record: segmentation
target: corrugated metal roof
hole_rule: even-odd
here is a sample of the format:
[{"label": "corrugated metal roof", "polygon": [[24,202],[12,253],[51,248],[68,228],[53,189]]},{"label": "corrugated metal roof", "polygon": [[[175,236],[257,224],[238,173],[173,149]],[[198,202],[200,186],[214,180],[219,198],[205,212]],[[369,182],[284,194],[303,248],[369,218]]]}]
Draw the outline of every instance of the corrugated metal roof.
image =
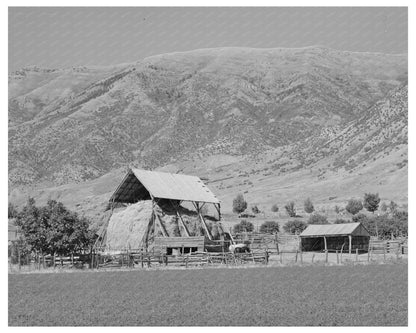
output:
[{"label": "corrugated metal roof", "polygon": [[143,196],[140,192],[142,185],[154,198],[160,198],[187,201],[194,201],[212,203],[218,203],[220,202],[199,177],[180,174],[175,174],[136,169],[132,169],[124,179],[110,200],[118,202],[131,202],[131,196],[138,198]]},{"label": "corrugated metal roof", "polygon": [[343,224],[337,224],[315,225],[310,225],[299,235],[302,237],[309,236],[329,236],[334,235],[332,236],[343,235],[354,235],[369,236],[368,231],[359,223],[345,223]]}]

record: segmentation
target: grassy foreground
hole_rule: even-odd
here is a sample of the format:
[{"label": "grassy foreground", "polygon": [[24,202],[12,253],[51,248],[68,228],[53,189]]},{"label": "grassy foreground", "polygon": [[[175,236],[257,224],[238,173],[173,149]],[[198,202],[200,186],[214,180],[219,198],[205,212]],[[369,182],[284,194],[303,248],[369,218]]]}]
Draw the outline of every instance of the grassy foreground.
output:
[{"label": "grassy foreground", "polygon": [[235,326],[296,326],[323,325],[364,326],[407,325],[407,292],[408,286],[407,265],[403,264],[324,267],[320,266],[301,267],[230,269],[225,268],[192,270],[89,272],[53,274],[23,274],[9,275],[9,326],[16,326],[75,326],[79,325],[120,326],[192,326],[196,325]]}]

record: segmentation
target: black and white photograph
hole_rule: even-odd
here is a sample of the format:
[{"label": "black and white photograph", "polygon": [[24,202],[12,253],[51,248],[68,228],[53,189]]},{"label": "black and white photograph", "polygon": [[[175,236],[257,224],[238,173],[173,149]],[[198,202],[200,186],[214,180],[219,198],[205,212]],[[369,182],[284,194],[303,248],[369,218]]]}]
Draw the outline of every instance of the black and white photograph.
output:
[{"label": "black and white photograph", "polygon": [[408,73],[409,7],[393,3],[387,6],[305,6],[204,4],[148,6],[88,5],[88,1],[74,6],[5,5],[8,83],[3,88],[5,108],[3,123],[4,204],[8,203],[8,263],[4,265],[8,299],[4,325],[10,327],[180,327],[179,332],[186,327],[285,327],[334,326],[408,327],[408,240],[409,188]]}]

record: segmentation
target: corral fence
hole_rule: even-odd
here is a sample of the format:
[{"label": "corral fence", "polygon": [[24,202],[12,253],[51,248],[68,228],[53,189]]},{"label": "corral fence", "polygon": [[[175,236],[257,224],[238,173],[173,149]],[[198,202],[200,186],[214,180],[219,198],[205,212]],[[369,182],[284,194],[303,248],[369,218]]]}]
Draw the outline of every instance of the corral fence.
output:
[{"label": "corral fence", "polygon": [[407,256],[408,252],[407,238],[391,240],[378,240],[374,238],[370,238],[369,251],[363,252],[358,249],[352,249],[351,254],[344,250],[330,250],[315,252],[305,252],[301,250],[300,237],[291,235],[277,234],[272,235],[253,232],[233,235],[235,243],[246,243],[251,251],[244,253],[233,253],[228,251],[229,241],[215,241],[210,244],[212,250],[219,249],[218,251],[212,251],[208,252],[202,251],[191,252],[181,251],[168,255],[166,251],[162,249],[149,251],[143,248],[133,249],[117,249],[101,248],[89,249],[77,254],[75,253],[68,256],[50,255],[43,255],[38,253],[24,254],[14,251],[9,252],[10,270],[23,269],[37,270],[49,268],[57,269],[64,268],[87,268],[94,269],[117,268],[143,268],[169,266],[187,267],[221,265],[267,264],[271,263],[281,265],[290,264],[327,263],[340,264],[353,262],[397,260]]}]

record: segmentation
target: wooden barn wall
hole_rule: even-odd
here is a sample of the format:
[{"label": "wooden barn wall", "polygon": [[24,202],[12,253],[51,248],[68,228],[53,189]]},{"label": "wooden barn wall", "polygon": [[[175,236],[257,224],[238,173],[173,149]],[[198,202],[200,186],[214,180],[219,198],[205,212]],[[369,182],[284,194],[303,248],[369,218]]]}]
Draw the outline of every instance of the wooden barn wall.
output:
[{"label": "wooden barn wall", "polygon": [[[326,236],[327,244],[327,249],[330,251],[340,250],[343,249],[343,252],[349,251],[349,236]],[[325,248],[324,241],[324,237],[302,237],[301,240],[302,251],[323,251]],[[366,236],[352,236],[352,251],[355,251],[358,247],[359,251],[368,251],[370,238]]]},{"label": "wooden barn wall", "polygon": [[155,250],[161,251],[167,248],[198,248],[198,251],[204,251],[205,237],[201,236],[202,237],[156,237],[154,242],[154,246]]}]

